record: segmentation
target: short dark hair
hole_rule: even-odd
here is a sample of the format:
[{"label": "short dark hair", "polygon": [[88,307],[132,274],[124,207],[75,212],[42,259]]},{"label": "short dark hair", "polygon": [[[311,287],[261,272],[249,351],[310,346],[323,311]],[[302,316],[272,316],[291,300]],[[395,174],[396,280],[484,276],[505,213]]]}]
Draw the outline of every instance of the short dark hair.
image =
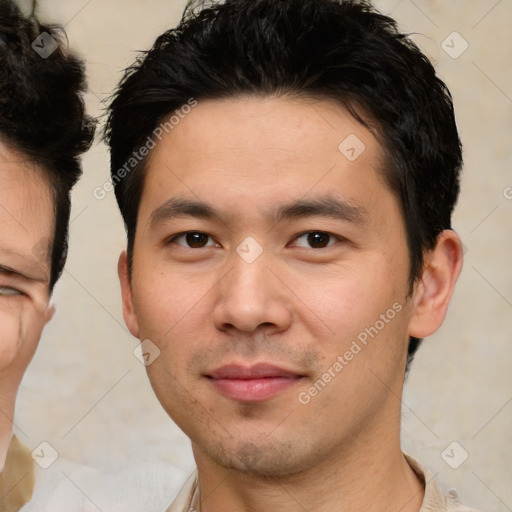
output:
[{"label": "short dark hair", "polygon": [[[373,132],[383,147],[387,160],[382,171],[390,187],[398,195],[404,215],[410,258],[410,288],[422,273],[424,252],[433,248],[440,231],[451,228],[451,217],[459,192],[459,177],[462,164],[462,150],[456,126],[451,96],[445,84],[438,78],[430,61],[406,35],[399,32],[395,21],[376,11],[368,1],[343,0],[226,0],[220,3],[190,2],[178,27],[161,35],[152,48],[127,69],[111,102],[105,135],[111,151],[111,172],[113,177],[167,114],[183,105],[192,97],[196,100],[226,98],[245,94],[268,95],[297,95],[335,100],[344,105],[357,120]],[[144,184],[144,159],[140,164],[120,182],[116,183],[115,193],[127,229],[129,258],[131,263],[138,209]],[[410,362],[421,341],[411,337],[408,358]]]},{"label": "short dark hair", "polygon": [[[0,0],[0,140],[43,169],[48,179],[55,203],[55,226],[51,248],[51,269],[49,286],[51,291],[62,272],[67,257],[69,222],[71,206],[70,191],[81,175],[80,155],[88,149],[93,141],[95,126],[93,119],[85,114],[83,94],[86,88],[84,67],[83,62],[69,52],[65,44],[65,33],[60,26],[41,24],[34,15],[24,16],[12,0]],[[35,50],[44,46],[49,53],[42,55]],[[35,40],[42,35],[47,38]],[[32,47],[33,43],[40,46]]]}]

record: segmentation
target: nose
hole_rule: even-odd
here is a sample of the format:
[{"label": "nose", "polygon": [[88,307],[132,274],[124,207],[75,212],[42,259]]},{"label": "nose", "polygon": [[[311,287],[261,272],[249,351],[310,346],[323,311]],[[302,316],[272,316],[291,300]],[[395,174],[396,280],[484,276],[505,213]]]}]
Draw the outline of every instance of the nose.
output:
[{"label": "nose", "polygon": [[252,263],[248,263],[235,254],[233,260],[234,264],[232,268],[219,284],[217,290],[217,295],[213,313],[213,321],[216,328],[224,332],[235,331],[242,331],[246,333],[252,333],[258,329],[263,330],[267,334],[285,331],[290,325],[292,320],[291,301],[286,288],[278,278],[276,270],[269,267],[269,263],[266,257],[262,256]]}]

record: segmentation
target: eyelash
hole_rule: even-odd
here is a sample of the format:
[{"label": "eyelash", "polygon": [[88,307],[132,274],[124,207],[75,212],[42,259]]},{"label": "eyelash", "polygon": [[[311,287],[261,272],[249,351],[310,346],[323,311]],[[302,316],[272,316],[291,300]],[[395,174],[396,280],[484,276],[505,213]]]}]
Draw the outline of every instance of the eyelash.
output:
[{"label": "eyelash", "polygon": [[[21,291],[15,288],[4,286],[0,286],[0,297],[15,296],[25,295]],[[16,292],[14,293],[5,293],[6,290]]]},{"label": "eyelash", "polygon": [[[317,231],[313,230],[304,232],[298,235],[293,239],[294,241],[298,240],[303,237],[312,234],[316,234],[325,235],[335,239],[338,241],[344,241],[344,238],[325,231]],[[213,240],[213,237],[204,232],[192,231],[188,231],[173,235],[169,240],[168,238],[167,244],[173,243],[180,238],[190,235],[194,234],[201,235],[206,235],[209,239]],[[324,249],[330,247],[335,244],[330,244],[325,247],[318,248],[310,247],[308,249]],[[195,248],[188,246],[184,247],[190,249],[195,249]],[[203,247],[198,247],[200,249],[212,246],[205,246]]]}]

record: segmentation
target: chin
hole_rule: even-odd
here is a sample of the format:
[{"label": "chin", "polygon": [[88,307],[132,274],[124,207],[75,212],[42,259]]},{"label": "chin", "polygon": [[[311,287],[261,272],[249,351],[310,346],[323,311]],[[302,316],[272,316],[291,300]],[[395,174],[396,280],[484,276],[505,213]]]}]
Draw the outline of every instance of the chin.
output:
[{"label": "chin", "polygon": [[235,446],[227,446],[223,445],[212,447],[203,448],[204,452],[220,466],[246,475],[262,477],[285,477],[300,473],[308,468],[315,462],[311,459],[316,458],[314,454],[306,452],[304,443],[289,441],[268,442],[268,438],[266,443],[245,442]]}]

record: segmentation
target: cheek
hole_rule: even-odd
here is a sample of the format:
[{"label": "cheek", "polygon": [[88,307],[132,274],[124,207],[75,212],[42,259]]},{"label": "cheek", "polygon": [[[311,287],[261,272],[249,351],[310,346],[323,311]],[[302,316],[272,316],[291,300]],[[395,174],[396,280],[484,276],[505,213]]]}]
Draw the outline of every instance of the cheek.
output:
[{"label": "cheek", "polygon": [[7,312],[4,307],[0,311],[0,371],[5,369],[10,366],[10,365],[15,358],[21,344],[21,323],[19,311],[11,310],[11,307]]},{"label": "cheek", "polygon": [[211,317],[211,306],[208,293],[214,281],[210,282],[209,278],[199,279],[189,279],[171,269],[153,274],[149,272],[145,275],[140,274],[133,282],[134,305],[140,328],[140,335],[142,339],[147,338],[159,346],[160,350],[164,350],[175,339],[179,339],[181,343],[187,341],[187,346],[193,341],[194,335]]},{"label": "cheek", "polygon": [[335,269],[330,273],[307,280],[297,291],[297,295],[303,298],[304,305],[315,314],[311,321],[316,322],[318,329],[326,330],[334,337],[349,338],[355,336],[361,331],[373,324],[397,301],[402,303],[405,297],[405,280],[400,276],[392,276],[391,270],[383,272],[379,269],[386,268],[385,265],[373,266],[364,264],[362,272],[355,268],[347,269]]},{"label": "cheek", "polygon": [[24,367],[30,361],[36,348],[44,326],[44,313],[30,310],[25,306],[18,302],[24,299],[7,299],[11,302],[8,306],[4,304],[0,304],[0,370],[4,370],[10,366],[16,361],[16,366]]}]

